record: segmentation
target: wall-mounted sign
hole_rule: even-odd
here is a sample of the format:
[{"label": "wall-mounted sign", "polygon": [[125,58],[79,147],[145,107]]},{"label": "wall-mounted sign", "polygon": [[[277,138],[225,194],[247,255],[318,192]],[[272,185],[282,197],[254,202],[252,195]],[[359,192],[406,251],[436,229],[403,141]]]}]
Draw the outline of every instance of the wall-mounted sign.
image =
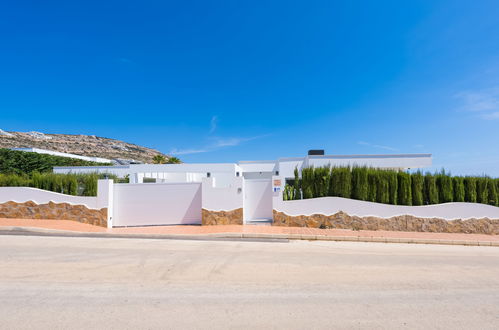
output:
[{"label": "wall-mounted sign", "polygon": [[273,191],[275,196],[277,196],[281,190],[281,179],[276,179],[274,180],[273,181]]}]

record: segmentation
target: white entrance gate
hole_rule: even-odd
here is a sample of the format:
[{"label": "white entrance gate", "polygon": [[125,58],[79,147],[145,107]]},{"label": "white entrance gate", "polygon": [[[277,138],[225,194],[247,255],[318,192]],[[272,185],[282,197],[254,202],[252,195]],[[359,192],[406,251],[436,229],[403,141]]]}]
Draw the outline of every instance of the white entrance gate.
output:
[{"label": "white entrance gate", "polygon": [[136,226],[159,225],[201,224],[201,205],[202,201],[201,194],[201,183],[170,183],[166,184],[150,183],[144,184],[114,184],[114,191],[113,214],[113,226]]},{"label": "white entrance gate", "polygon": [[272,194],[272,183],[271,179],[249,179],[244,181],[244,221],[259,220],[267,220],[272,219],[273,215]]}]

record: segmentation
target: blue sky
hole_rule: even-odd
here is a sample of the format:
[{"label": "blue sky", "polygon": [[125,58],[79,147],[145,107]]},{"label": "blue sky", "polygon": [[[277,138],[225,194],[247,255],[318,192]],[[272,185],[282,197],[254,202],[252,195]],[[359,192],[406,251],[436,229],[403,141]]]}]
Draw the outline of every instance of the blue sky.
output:
[{"label": "blue sky", "polygon": [[47,133],[88,134],[121,139],[175,154],[186,162],[228,162],[304,155],[309,148],[325,148],[328,154],[433,153],[435,168],[447,168],[456,174],[486,174],[499,176],[499,8],[498,1],[350,1],[19,1],[0,2],[0,128],[9,131],[41,131]]}]

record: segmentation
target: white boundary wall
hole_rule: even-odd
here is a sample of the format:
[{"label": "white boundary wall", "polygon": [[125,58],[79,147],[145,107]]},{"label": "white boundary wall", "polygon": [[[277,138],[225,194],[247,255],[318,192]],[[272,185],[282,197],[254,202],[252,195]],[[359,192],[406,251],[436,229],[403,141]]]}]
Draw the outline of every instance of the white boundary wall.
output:
[{"label": "white boundary wall", "polygon": [[278,191],[275,191],[273,197],[273,209],[291,216],[297,216],[302,215],[306,216],[315,214],[332,215],[338,212],[342,211],[352,216],[366,217],[371,216],[382,218],[388,218],[396,216],[409,215],[421,218],[438,218],[448,220],[461,219],[480,218],[499,219],[499,207],[477,203],[463,203],[459,202],[419,206],[411,206],[393,205],[377,203],[337,197],[327,197],[288,201],[284,201],[282,192],[285,182],[284,177],[280,176],[273,176],[273,183],[280,180],[281,185],[277,187]]},{"label": "white boundary wall", "polygon": [[158,225],[201,224],[201,212],[202,196],[201,183],[176,183],[161,184],[147,183],[145,184],[115,184],[113,195],[113,220],[112,226],[135,226]]},{"label": "white boundary wall", "polygon": [[113,180],[98,180],[98,197],[90,197],[74,196],[28,187],[0,187],[0,203],[5,203],[11,201],[19,203],[23,203],[31,201],[39,205],[51,202],[58,203],[67,203],[73,205],[83,205],[90,209],[95,209],[99,210],[103,208],[108,208],[107,217],[108,228],[112,227],[113,203]]},{"label": "white boundary wall", "polygon": [[449,203],[421,206],[401,206],[376,203],[336,197],[324,197],[318,198],[288,201],[277,201],[274,197],[274,208],[276,211],[283,212],[291,216],[319,214],[330,215],[342,211],[352,216],[357,216],[362,217],[373,216],[383,218],[387,218],[404,215],[410,215],[421,218],[439,218],[448,220],[459,219],[480,218],[499,219],[499,207],[475,203]]}]

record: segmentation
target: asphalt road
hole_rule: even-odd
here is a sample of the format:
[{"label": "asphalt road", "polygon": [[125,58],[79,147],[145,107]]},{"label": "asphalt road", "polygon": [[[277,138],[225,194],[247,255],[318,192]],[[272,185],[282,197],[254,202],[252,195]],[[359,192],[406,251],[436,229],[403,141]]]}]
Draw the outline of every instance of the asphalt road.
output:
[{"label": "asphalt road", "polygon": [[10,236],[0,236],[0,329],[127,329],[178,328],[183,329],[240,328],[313,329],[317,328],[416,329],[499,329],[499,247],[480,247],[365,243],[292,241],[288,243],[272,242],[234,242]]}]

